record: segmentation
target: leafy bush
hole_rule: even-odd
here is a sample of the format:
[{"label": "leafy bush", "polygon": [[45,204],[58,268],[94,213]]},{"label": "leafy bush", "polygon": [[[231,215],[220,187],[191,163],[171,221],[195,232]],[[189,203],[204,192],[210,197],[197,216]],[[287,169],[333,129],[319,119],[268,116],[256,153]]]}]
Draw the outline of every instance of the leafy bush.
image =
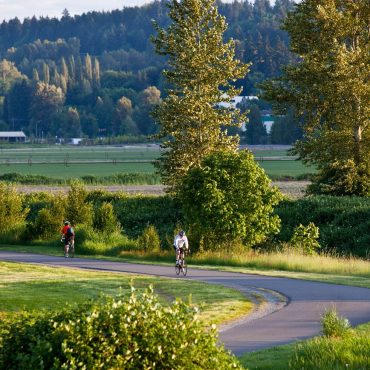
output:
[{"label": "leafy bush", "polygon": [[[8,241],[13,239],[15,240],[23,233],[19,231],[24,229],[26,219],[29,209],[23,205],[23,196],[19,193],[16,190],[13,186],[0,183],[0,234],[4,242],[5,238]],[[15,230],[18,232],[11,236]]]},{"label": "leafy bush", "polygon": [[75,180],[71,182],[70,190],[67,197],[66,214],[67,219],[71,222],[72,225],[83,224],[92,224],[92,208],[91,204],[87,202],[86,198],[88,193],[84,186],[83,186],[81,182]]},{"label": "leafy bush", "polygon": [[52,197],[49,204],[43,208],[39,210],[35,219],[33,223],[30,224],[29,229],[33,239],[35,238],[40,239],[49,239],[58,238],[60,234],[60,230],[63,224],[64,217],[66,204],[65,198],[62,194],[57,194]]},{"label": "leafy bush", "polygon": [[334,308],[329,310],[324,313],[321,320],[322,330],[323,335],[327,337],[342,337],[346,335],[349,331],[351,326],[350,325],[349,320],[338,315],[337,311]]},{"label": "leafy bush", "polygon": [[357,163],[352,159],[337,160],[333,162],[327,162],[320,170],[317,174],[312,177],[312,184],[308,186],[308,192],[311,194],[324,194],[337,196],[348,195],[370,196],[370,164],[368,158],[367,158],[359,163]]},{"label": "leafy bush", "polygon": [[142,233],[148,224],[153,225],[156,229],[161,240],[165,241],[167,235],[171,235],[172,241],[173,230],[174,226],[183,219],[181,208],[178,203],[168,196],[148,196],[140,195],[134,196],[120,195],[107,197],[107,201],[111,200],[116,214],[119,221],[126,233],[131,238],[138,238]]},{"label": "leafy bush", "polygon": [[140,296],[133,290],[130,298],[125,301],[121,298],[106,298],[97,302],[75,308],[70,308],[58,313],[46,313],[36,316],[25,314],[11,321],[4,321],[0,327],[2,338],[0,349],[0,369],[77,369],[212,369],[243,369],[236,359],[219,346],[215,329],[206,332],[197,318],[197,309],[176,300],[170,307],[162,306],[150,288]]},{"label": "leafy bush", "polygon": [[320,229],[320,236],[318,240],[323,250],[327,252],[333,252],[340,255],[348,255],[367,256],[370,251],[370,198],[362,197],[309,196],[298,200],[285,200],[278,205],[275,209],[276,214],[281,218],[281,231],[278,238],[283,241],[289,241],[293,234],[295,228],[300,224],[306,225],[312,222]]},{"label": "leafy bush", "polygon": [[306,227],[301,224],[296,227],[290,242],[296,249],[300,250],[303,254],[310,255],[314,255],[320,247],[320,245],[317,240],[319,237],[319,230],[311,221]]},{"label": "leafy bush", "polygon": [[144,230],[140,237],[138,239],[138,243],[139,247],[141,247],[146,251],[150,251],[155,252],[160,250],[160,239],[157,232],[156,228],[152,225],[148,225]]},{"label": "leafy bush", "polygon": [[255,161],[251,152],[244,150],[237,153],[231,152],[218,152],[210,155],[203,160],[200,167],[190,169],[184,178],[179,191],[179,197],[182,203],[186,222],[193,237],[198,241],[203,240],[203,245],[207,250],[221,243],[225,244],[240,240],[247,246],[251,246],[262,241],[270,234],[274,234],[279,231],[280,219],[272,213],[274,206],[278,204],[282,197],[276,187],[272,187],[270,181],[264,172]]},{"label": "leafy bush", "polygon": [[113,233],[120,230],[120,225],[116,217],[112,204],[107,202],[103,202],[103,203],[94,208],[93,219],[93,227],[97,230],[108,234]]}]

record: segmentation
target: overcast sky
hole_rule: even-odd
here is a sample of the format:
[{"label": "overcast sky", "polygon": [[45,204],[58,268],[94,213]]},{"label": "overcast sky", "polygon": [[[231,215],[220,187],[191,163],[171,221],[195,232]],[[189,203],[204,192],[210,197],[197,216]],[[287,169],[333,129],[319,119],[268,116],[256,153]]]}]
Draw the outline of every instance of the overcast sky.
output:
[{"label": "overcast sky", "polygon": [[67,9],[71,15],[80,14],[93,10],[100,11],[104,10],[107,11],[115,9],[121,9],[125,6],[130,6],[141,5],[150,2],[150,0],[0,0],[0,20],[8,20],[17,17],[22,20],[26,17],[38,16],[60,17],[64,9]]}]

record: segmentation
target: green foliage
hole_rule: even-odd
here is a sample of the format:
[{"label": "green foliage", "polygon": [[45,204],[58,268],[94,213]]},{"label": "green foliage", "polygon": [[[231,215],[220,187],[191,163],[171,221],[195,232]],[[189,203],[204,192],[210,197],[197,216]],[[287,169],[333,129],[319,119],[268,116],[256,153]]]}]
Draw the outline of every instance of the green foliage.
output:
[{"label": "green foliage", "polygon": [[266,237],[279,231],[280,221],[278,217],[273,214],[273,208],[282,198],[277,188],[271,186],[270,181],[261,168],[257,165],[249,151],[244,150],[237,153],[231,152],[215,153],[205,158],[202,163],[200,168],[193,168],[183,179],[179,195],[183,208],[186,222],[191,230],[192,239],[195,239],[195,245],[202,239],[204,248],[212,248],[219,244],[241,240],[248,246],[262,242]]},{"label": "green foliage", "polygon": [[314,222],[310,222],[306,227],[301,224],[296,227],[293,233],[293,235],[290,241],[294,248],[298,249],[304,254],[309,255],[313,255],[317,253],[317,250],[321,247],[317,240],[319,237],[319,228],[315,226]]},{"label": "green foliage", "polygon": [[32,235],[32,238],[39,239],[54,239],[60,237],[60,230],[63,223],[65,213],[66,201],[65,197],[61,194],[57,194],[50,199],[50,203],[45,207],[39,210],[35,219],[33,223],[30,224],[29,231]]},{"label": "green foliage", "polygon": [[128,236],[132,238],[136,238],[140,236],[147,225],[149,224],[154,226],[158,232],[159,236],[162,241],[166,240],[166,235],[171,235],[172,239],[174,225],[183,218],[181,208],[179,204],[169,196],[140,196],[130,196],[114,197],[113,204],[118,219]]},{"label": "green foliage", "polygon": [[72,225],[83,224],[92,224],[92,206],[86,200],[88,192],[82,184],[82,183],[77,180],[71,181],[71,183],[67,198],[66,213],[66,218],[70,221]]},{"label": "green foliage", "polygon": [[182,2],[172,1],[168,3],[171,23],[165,30],[156,25],[157,35],[153,40],[157,53],[167,56],[169,68],[164,74],[171,88],[167,90],[167,95],[154,112],[154,116],[160,125],[160,131],[157,137],[164,138],[163,148],[167,149],[161,156],[158,168],[164,183],[169,186],[169,191],[176,193],[184,175],[190,168],[199,166],[203,158],[208,154],[216,150],[237,149],[239,138],[235,136],[228,136],[224,128],[231,127],[240,127],[245,118],[238,109],[219,107],[220,102],[230,103],[232,98],[240,93],[241,89],[236,89],[230,82],[244,77],[248,67],[235,58],[235,42],[231,40],[225,43],[223,37],[227,27],[224,16],[219,15],[215,0],[188,0]]},{"label": "green foliage", "polygon": [[[83,185],[105,185],[118,184],[123,185],[160,184],[160,178],[158,175],[151,173],[118,173],[107,176],[87,175],[81,176],[80,180]],[[0,175],[0,181],[31,185],[66,185],[71,181],[67,178],[58,178],[32,174],[23,174],[11,172]]]},{"label": "green foliage", "polygon": [[327,337],[343,337],[348,334],[351,326],[347,318],[340,317],[334,307],[331,309],[326,311],[323,315],[321,319],[322,331],[323,335]]},{"label": "green foliage", "polygon": [[157,232],[156,228],[152,225],[148,225],[143,231],[139,238],[138,239],[138,243],[139,247],[141,247],[146,251],[150,251],[155,252],[160,250],[160,239]]},{"label": "green foliage", "polygon": [[338,160],[333,163],[329,163],[324,166],[319,173],[312,177],[313,182],[308,187],[307,192],[311,194],[324,194],[341,196],[339,195],[352,195],[354,194],[364,196],[370,196],[370,181],[369,170],[365,167],[369,164],[357,164],[351,159],[347,160]]},{"label": "green foliage", "polygon": [[324,336],[320,337],[298,344],[290,362],[289,369],[296,370],[304,369],[307,370],[328,370],[337,369],[349,370],[368,369],[370,365],[369,355],[370,351],[370,335],[368,331],[355,331],[351,330],[347,319],[338,316],[335,310],[330,310],[323,315],[322,323]]},{"label": "green foliage", "polygon": [[[14,231],[24,226],[25,222],[29,209],[23,206],[23,196],[15,190],[17,189],[11,185],[7,185],[3,183],[0,183],[0,233],[4,238],[7,234],[7,240]],[[19,235],[18,231],[12,236],[16,239]]]},{"label": "green foliage", "polygon": [[236,359],[219,346],[215,329],[205,332],[197,316],[197,309],[177,300],[169,307],[163,307],[153,293],[152,287],[145,292],[139,296],[132,288],[131,297],[125,301],[121,298],[107,298],[82,306],[65,309],[59,313],[45,312],[38,316],[26,314],[12,320],[0,324],[0,331],[2,339],[0,347],[0,369],[23,369],[34,368],[41,369],[137,369],[243,369]]},{"label": "green foliage", "polygon": [[104,202],[96,207],[95,207],[93,215],[93,227],[100,232],[103,232],[108,234],[120,230],[120,225],[116,217],[112,204],[108,202]]},{"label": "green foliage", "polygon": [[318,168],[319,173],[311,190],[320,194],[369,196],[370,192],[370,107],[369,103],[370,89],[368,78],[370,71],[369,55],[370,49],[368,26],[368,0],[351,1],[343,0],[302,0],[284,21],[284,29],[288,31],[291,38],[291,48],[299,57],[299,63],[285,67],[283,75],[265,84],[265,98],[275,102],[280,113],[292,107],[297,115],[302,121],[303,137],[295,146],[295,151],[306,163],[313,164]]},{"label": "green foliage", "polygon": [[98,231],[90,225],[82,224],[75,228],[75,239],[76,253],[90,255],[98,255],[117,256],[121,250],[134,250],[138,249],[136,241],[129,239],[119,228],[110,233]]},{"label": "green foliage", "polygon": [[318,240],[323,250],[331,253],[342,255],[355,255],[365,257],[369,255],[370,231],[370,199],[365,197],[344,197],[322,196],[310,196],[296,200],[285,200],[278,205],[275,210],[276,214],[280,217],[282,226],[279,239],[285,241],[289,241],[293,234],[295,228],[300,224],[306,225],[312,222],[320,229],[320,236]]}]

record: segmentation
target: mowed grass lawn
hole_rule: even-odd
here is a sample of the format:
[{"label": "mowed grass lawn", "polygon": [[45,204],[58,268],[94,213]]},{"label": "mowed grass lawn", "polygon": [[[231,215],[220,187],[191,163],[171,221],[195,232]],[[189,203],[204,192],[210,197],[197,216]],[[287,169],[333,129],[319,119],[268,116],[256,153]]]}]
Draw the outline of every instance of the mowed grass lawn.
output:
[{"label": "mowed grass lawn", "polygon": [[[69,179],[92,175],[99,177],[110,176],[119,173],[154,173],[155,169],[153,163],[161,154],[158,146],[143,146],[105,147],[77,147],[51,146],[43,148],[34,148],[0,149],[0,174],[11,173],[38,175],[61,179]],[[270,150],[262,151],[255,151],[256,158],[261,166],[271,177],[297,176],[314,172],[314,169],[306,167],[301,161],[291,160],[264,160],[263,157],[279,157],[288,155],[286,151],[278,150]]]},{"label": "mowed grass lawn", "polygon": [[29,311],[38,310],[57,310],[68,304],[73,305],[97,298],[102,294],[114,296],[120,295],[129,296],[131,283],[138,290],[143,290],[151,284],[163,303],[169,304],[178,298],[196,305],[201,308],[200,318],[207,326],[213,323],[220,324],[236,318],[251,311],[252,304],[238,291],[224,287],[181,279],[168,279],[156,277],[127,274],[97,272],[63,268],[55,268],[25,264],[5,262],[0,262],[0,316],[13,314],[22,309]]}]

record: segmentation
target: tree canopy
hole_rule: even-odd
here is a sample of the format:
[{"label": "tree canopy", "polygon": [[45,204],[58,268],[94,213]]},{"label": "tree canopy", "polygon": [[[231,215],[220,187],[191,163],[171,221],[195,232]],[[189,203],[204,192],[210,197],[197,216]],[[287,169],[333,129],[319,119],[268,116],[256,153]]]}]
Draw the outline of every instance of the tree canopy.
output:
[{"label": "tree canopy", "polygon": [[291,37],[291,50],[299,56],[299,63],[286,67],[282,76],[265,84],[265,97],[275,102],[277,108],[283,111],[292,105],[302,121],[303,139],[296,144],[295,151],[306,163],[314,164],[319,171],[311,190],[318,193],[370,195],[370,85],[369,81],[370,67],[370,48],[369,5],[367,0],[350,1],[346,0],[305,0],[296,5],[295,10],[289,14],[284,23],[284,27]]},{"label": "tree canopy", "polygon": [[247,72],[247,66],[242,64],[235,56],[235,44],[232,40],[224,42],[223,38],[227,25],[224,17],[219,14],[214,0],[185,0],[180,2],[174,0],[169,3],[169,16],[172,22],[166,29],[156,26],[157,36],[153,39],[157,52],[168,57],[168,68],[164,73],[170,86],[167,90],[167,95],[157,108],[154,115],[160,125],[159,137],[167,139],[163,144],[164,152],[159,163],[159,169],[164,183],[169,186],[170,191],[176,191],[176,187],[181,184],[182,178],[191,167],[199,166],[204,157],[213,151],[237,149],[238,143],[238,136],[227,136],[227,127],[241,125],[245,118],[241,115],[239,109],[235,109],[231,106],[224,108],[219,105],[223,102],[228,103],[241,91],[234,87],[231,83],[244,76]]}]

